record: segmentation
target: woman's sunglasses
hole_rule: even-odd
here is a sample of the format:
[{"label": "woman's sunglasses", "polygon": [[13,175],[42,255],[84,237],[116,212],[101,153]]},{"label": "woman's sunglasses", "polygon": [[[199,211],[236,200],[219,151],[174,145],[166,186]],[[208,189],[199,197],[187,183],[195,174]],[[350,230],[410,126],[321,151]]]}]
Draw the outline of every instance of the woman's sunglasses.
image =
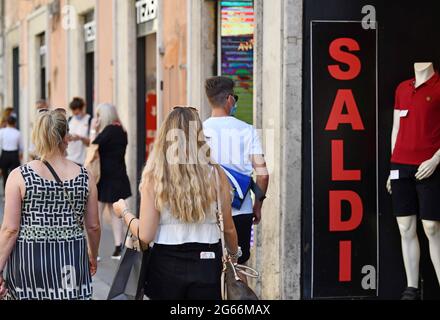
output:
[{"label": "woman's sunglasses", "polygon": [[174,110],[183,109],[189,109],[198,113],[199,111],[199,110],[193,107],[177,106],[173,108],[173,112]]},{"label": "woman's sunglasses", "polygon": [[62,108],[57,108],[52,110],[47,108],[42,108],[44,109],[40,109],[39,108],[38,113],[41,114],[52,111],[61,113],[65,115],[67,115],[67,113],[66,109]]}]

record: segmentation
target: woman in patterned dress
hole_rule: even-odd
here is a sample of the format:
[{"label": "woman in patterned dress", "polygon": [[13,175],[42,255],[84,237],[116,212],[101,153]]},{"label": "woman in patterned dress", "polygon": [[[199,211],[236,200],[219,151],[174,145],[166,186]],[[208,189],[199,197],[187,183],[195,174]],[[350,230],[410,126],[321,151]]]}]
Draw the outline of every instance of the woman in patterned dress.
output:
[{"label": "woman in patterned dress", "polygon": [[[42,110],[33,131],[33,139],[37,153],[42,160],[33,161],[13,171],[8,179],[6,187],[6,199],[3,224],[0,233],[0,298],[15,300],[87,300],[92,298],[91,276],[95,274],[97,269],[97,259],[100,235],[96,183],[86,170],[65,158],[65,152],[68,141],[68,126],[65,112]],[[62,183],[57,182],[47,165],[41,161],[49,163],[57,174]]]}]

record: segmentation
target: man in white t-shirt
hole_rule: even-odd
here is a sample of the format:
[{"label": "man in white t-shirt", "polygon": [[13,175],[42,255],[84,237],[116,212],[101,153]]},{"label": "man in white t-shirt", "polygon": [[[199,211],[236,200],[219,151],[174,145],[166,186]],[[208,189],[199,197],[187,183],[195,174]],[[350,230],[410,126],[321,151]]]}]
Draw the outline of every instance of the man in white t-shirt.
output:
[{"label": "man in white t-shirt", "polygon": [[10,115],[7,120],[7,127],[0,130],[0,150],[1,148],[0,166],[3,175],[4,189],[5,191],[6,187],[6,183],[9,175],[15,168],[19,167],[22,159],[23,151],[23,143],[22,136],[20,132],[16,127],[17,121],[16,115]]},{"label": "man in white t-shirt", "polygon": [[[269,177],[259,136],[254,127],[234,117],[238,107],[238,97],[234,93],[234,89],[235,85],[232,79],[225,77],[214,77],[207,80],[205,84],[205,88],[212,110],[212,116],[204,122],[204,132],[211,150],[211,154],[214,161],[225,167],[251,177],[255,169],[257,176],[256,183],[263,193],[266,194],[269,181]],[[239,210],[233,209],[232,213],[237,231],[239,245],[242,251],[242,257],[237,261],[241,264],[246,263],[250,257],[250,248],[252,224],[258,225],[261,220],[261,212],[262,206],[265,196],[256,199],[254,205],[252,202],[251,191],[246,196],[242,206]]]},{"label": "man in white t-shirt", "polygon": [[69,128],[69,144],[67,150],[67,159],[74,162],[80,166],[84,165],[85,160],[87,151],[87,147],[89,146],[90,142],[89,138],[91,129],[91,123],[92,117],[86,113],[86,108],[85,101],[81,98],[76,97],[70,104],[70,108],[73,116],[68,120]]}]

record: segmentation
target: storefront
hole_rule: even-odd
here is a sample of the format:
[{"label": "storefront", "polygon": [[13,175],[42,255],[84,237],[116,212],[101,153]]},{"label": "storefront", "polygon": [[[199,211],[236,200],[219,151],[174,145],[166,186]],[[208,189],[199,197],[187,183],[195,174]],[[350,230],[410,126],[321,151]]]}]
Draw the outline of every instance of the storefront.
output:
[{"label": "storefront", "polygon": [[239,97],[239,106],[236,117],[251,124],[253,123],[253,87],[254,51],[254,32],[255,28],[254,7],[254,2],[247,0],[242,0],[238,1],[218,1],[218,13],[219,18],[218,31],[218,75],[231,77],[236,82],[236,92]]},{"label": "storefront", "polygon": [[[302,291],[304,299],[345,299],[350,298],[373,299],[397,299],[406,286],[406,279],[403,262],[399,230],[392,213],[391,199],[386,190],[385,186],[389,173],[391,131],[395,91],[400,82],[414,77],[414,62],[432,62],[439,69],[440,47],[435,30],[440,30],[440,24],[435,14],[440,7],[432,2],[393,1],[311,0],[304,2],[303,109],[303,173],[303,249],[303,254]],[[421,288],[424,299],[434,299],[440,296],[439,287],[429,255],[429,247],[421,225],[418,225],[421,245]]]}]

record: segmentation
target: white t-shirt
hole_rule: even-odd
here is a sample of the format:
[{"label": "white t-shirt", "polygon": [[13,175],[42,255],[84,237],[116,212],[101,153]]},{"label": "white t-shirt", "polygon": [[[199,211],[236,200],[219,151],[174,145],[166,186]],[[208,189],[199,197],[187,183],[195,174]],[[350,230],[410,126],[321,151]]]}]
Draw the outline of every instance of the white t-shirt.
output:
[{"label": "white t-shirt", "polygon": [[[67,159],[81,165],[83,165],[86,157],[87,147],[82,141],[69,142],[67,150]],[[69,122],[69,134],[89,138],[89,126],[90,120],[89,122],[91,116],[87,114],[80,120],[73,116]]]},{"label": "white t-shirt", "polygon": [[15,128],[9,127],[7,127],[0,130],[0,146],[2,151],[17,151],[22,152],[23,150],[23,144],[22,137],[20,131]]},{"label": "white t-shirt", "polygon": [[[252,126],[234,117],[212,117],[204,122],[204,131],[208,144],[211,149],[211,156],[214,161],[223,166],[249,176],[253,174],[253,169],[251,156],[264,154],[257,130]],[[240,210],[232,209],[233,216],[253,213],[253,206],[250,191],[246,197]]]}]

